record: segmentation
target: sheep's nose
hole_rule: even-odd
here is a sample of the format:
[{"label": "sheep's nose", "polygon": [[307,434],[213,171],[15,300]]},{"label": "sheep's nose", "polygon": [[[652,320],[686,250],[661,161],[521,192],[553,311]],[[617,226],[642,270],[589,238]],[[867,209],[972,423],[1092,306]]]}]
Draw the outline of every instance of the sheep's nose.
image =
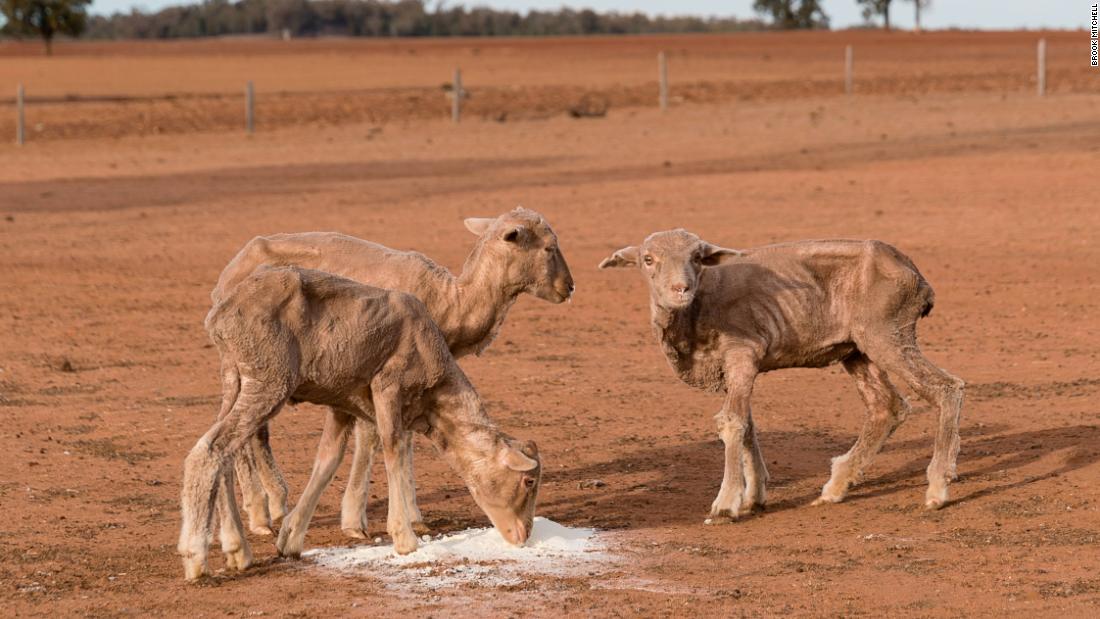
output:
[{"label": "sheep's nose", "polygon": [[685,284],[674,284],[671,288],[674,293],[680,294],[685,294],[688,290],[688,286]]}]

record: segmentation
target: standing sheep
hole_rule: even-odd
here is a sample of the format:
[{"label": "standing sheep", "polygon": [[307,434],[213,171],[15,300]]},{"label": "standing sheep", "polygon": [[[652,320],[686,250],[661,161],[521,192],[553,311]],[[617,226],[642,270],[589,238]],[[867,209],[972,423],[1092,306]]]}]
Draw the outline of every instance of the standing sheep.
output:
[{"label": "standing sheep", "polygon": [[[471,218],[464,221],[467,228],[479,237],[457,278],[421,253],[395,250],[370,242],[337,233],[280,234],[251,240],[224,269],[211,295],[215,304],[260,265],[298,266],[336,274],[369,285],[410,293],[422,301],[443,334],[454,357],[481,353],[493,341],[514,301],[524,292],[557,304],[569,299],[575,286],[553,230],[542,216],[528,209],[517,208],[496,218]],[[272,522],[286,514],[286,486],[271,454],[266,424],[238,457],[236,467],[252,532],[270,535]],[[348,537],[366,538],[366,505],[369,494],[369,472],[378,441],[372,423],[355,423],[355,453],[341,511],[341,528]],[[319,452],[308,487],[303,493],[302,502],[316,502],[327,470],[337,468],[344,452]],[[424,531],[413,485],[402,496],[409,500],[416,530]],[[325,435],[330,434],[341,412],[334,409],[326,419]],[[281,530],[282,538],[293,533],[298,519],[289,517]],[[413,480],[411,469],[406,479]]]},{"label": "standing sheep", "polygon": [[959,441],[958,426],[965,383],[929,362],[918,349],[916,323],[933,309],[934,291],[907,257],[890,245],[876,241],[807,241],[739,251],[714,246],[681,229],[651,234],[639,247],[623,247],[601,263],[599,267],[639,267],[649,286],[652,326],[669,363],[683,381],[697,388],[727,394],[717,418],[719,434],[725,446],[725,469],[721,489],[712,505],[708,522],[729,521],[765,502],[767,473],[754,428],[750,405],[753,384],[758,373],[793,367],[823,367],[839,361],[853,378],[869,415],[855,445],[845,454],[833,459],[831,478],[814,504],[840,502],[910,410],[886,374],[897,376],[939,410],[939,423],[928,475],[927,508],[941,508],[948,499],[948,483],[955,478]]},{"label": "standing sheep", "polygon": [[215,501],[221,515],[220,540],[229,567],[243,571],[252,561],[235,503],[231,459],[287,402],[304,401],[327,405],[337,411],[321,442],[321,451],[344,445],[353,417],[377,427],[385,461],[390,493],[387,527],[397,553],[408,554],[418,547],[408,503],[401,495],[409,486],[407,461],[411,456],[405,436],[413,430],[424,433],[448,463],[463,477],[474,499],[509,543],[524,544],[531,531],[541,469],[535,444],[517,442],[500,432],[484,412],[480,398],[449,352],[445,340],[422,303],[411,295],[369,287],[327,273],[291,267],[261,268],[240,283],[210,311],[205,324],[220,353],[224,388],[220,417],[186,457],[182,490],[182,524],[179,545],[186,579],[195,579],[208,572],[206,556]]}]

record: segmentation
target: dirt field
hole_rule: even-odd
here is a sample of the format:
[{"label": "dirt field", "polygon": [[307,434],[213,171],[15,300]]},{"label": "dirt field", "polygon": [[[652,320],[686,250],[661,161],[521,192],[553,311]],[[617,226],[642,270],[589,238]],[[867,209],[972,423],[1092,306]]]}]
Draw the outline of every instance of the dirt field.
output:
[{"label": "dirt field", "polygon": [[[664,115],[648,107],[615,106],[606,119],[574,120],[559,112],[523,122],[349,122],[334,127],[277,120],[249,140],[225,130],[126,137],[36,140],[22,149],[0,144],[0,507],[0,603],[6,616],[388,616],[414,607],[429,616],[1096,616],[1100,609],[1100,216],[1094,196],[1100,145],[1098,74],[1087,70],[1085,35],[1053,35],[1052,52],[1078,85],[1039,100],[1022,73],[1020,88],[999,89],[1008,60],[983,62],[1018,41],[1020,63],[1032,61],[1034,34],[944,35],[955,48],[900,34],[875,57],[881,77],[923,75],[917,56],[966,87],[845,97],[815,92],[680,104]],[[505,588],[470,585],[427,591],[389,589],[369,574],[339,575],[300,562],[276,561],[270,539],[251,538],[258,565],[243,575],[221,574],[200,585],[185,585],[175,551],[181,459],[216,415],[219,399],[217,356],[202,327],[211,288],[225,262],[254,234],[299,230],[337,230],[426,254],[457,270],[472,242],[460,219],[497,214],[518,204],[538,210],[554,225],[578,285],[568,306],[521,298],[488,353],[461,363],[506,431],[538,441],[546,469],[538,513],[560,523],[603,529],[617,559],[601,570],[564,577],[533,577]],[[838,367],[767,374],[756,383],[755,415],[772,478],[767,512],[729,526],[702,524],[721,479],[722,451],[712,420],[722,401],[679,383],[659,352],[648,327],[647,293],[637,273],[595,270],[601,258],[653,231],[678,225],[732,248],[817,237],[879,238],[894,243],[914,259],[937,291],[936,309],[919,328],[927,356],[968,381],[955,501],[938,513],[921,510],[933,425],[931,410],[920,402],[846,503],[812,509],[830,460],[852,444],[864,416],[852,383]],[[274,71],[269,43],[195,45],[61,47],[56,72],[0,46],[0,86],[27,72],[44,77],[36,92],[97,94],[76,74],[111,73],[122,54],[137,68],[112,75],[104,89],[144,96],[174,90],[220,92],[248,72]],[[546,67],[547,83],[580,90],[601,82],[578,62],[551,63],[545,41],[378,43],[425,60],[349,86],[395,88],[443,82],[460,49],[482,48],[481,61],[501,63],[495,86],[521,82],[518,67]],[[422,508],[429,525],[444,533],[487,523],[455,475],[419,440],[416,467]],[[273,426],[275,448],[295,495],[305,484],[322,418],[317,407],[302,405],[282,413]],[[593,57],[593,74],[606,76],[661,47],[653,39],[573,41],[556,58]],[[306,546],[342,546],[338,510],[346,467],[322,501]],[[754,35],[730,40],[777,58],[804,40],[844,48],[840,35]],[[163,62],[226,67],[224,77],[151,83],[140,78]],[[694,81],[715,80],[724,61],[702,51],[722,38],[677,38],[700,62]],[[820,69],[788,60],[759,75],[761,83],[793,82]],[[323,74],[287,78],[286,91],[343,79]],[[371,528],[384,537],[384,501],[372,501]],[[337,56],[342,43],[297,42],[292,45]],[[651,70],[638,60],[638,78],[623,77],[623,88],[645,85]],[[373,494],[385,496],[379,469]]]},{"label": "dirt field", "polygon": [[[26,116],[32,140],[110,137],[219,130],[244,130],[244,84],[251,79],[256,87],[256,122],[260,130],[307,124],[385,123],[449,117],[448,91],[455,66],[463,68],[467,117],[497,121],[545,119],[563,114],[587,96],[619,108],[657,105],[656,52],[666,50],[670,65],[671,99],[674,104],[807,98],[843,93],[844,46],[853,45],[855,57],[855,90],[862,94],[918,95],[956,92],[1035,93],[1036,40],[1048,39],[1048,88],[1055,93],[1100,93],[1095,73],[1088,65],[1088,36],[1070,32],[888,34],[856,31],[814,33],[574,38],[383,40],[336,39],[280,41],[266,39],[187,42],[83,43],[59,45],[56,58],[45,58],[36,43],[0,44],[0,104],[12,105],[16,84],[24,83],[30,103]],[[14,135],[14,115],[0,109],[0,135]]]}]

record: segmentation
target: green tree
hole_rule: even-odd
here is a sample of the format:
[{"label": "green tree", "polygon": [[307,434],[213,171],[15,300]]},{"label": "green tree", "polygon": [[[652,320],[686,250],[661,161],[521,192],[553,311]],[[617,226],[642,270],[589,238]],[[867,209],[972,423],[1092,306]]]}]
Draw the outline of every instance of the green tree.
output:
[{"label": "green tree", "polygon": [[47,55],[52,55],[52,40],[58,34],[76,37],[83,33],[87,20],[87,6],[92,0],[0,0],[0,14],[6,23],[0,28],[0,33],[18,37],[25,36],[40,36],[44,42]]},{"label": "green tree", "polygon": [[820,0],[755,0],[754,8],[757,12],[772,16],[774,25],[783,29],[796,29],[827,28],[829,21],[821,6]]},{"label": "green tree", "polygon": [[885,30],[890,32],[890,6],[893,0],[857,0],[857,3],[863,7],[862,11],[864,18],[869,20],[878,15],[883,16]]},{"label": "green tree", "polygon": [[909,0],[914,4],[915,14],[915,26],[914,30],[921,33],[922,29],[921,19],[922,9],[927,8],[931,5],[931,0]]}]

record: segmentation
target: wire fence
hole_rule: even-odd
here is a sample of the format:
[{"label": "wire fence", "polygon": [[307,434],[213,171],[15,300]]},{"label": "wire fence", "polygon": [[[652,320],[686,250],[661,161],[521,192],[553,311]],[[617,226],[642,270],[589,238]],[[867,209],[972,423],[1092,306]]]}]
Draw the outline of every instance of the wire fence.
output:
[{"label": "wire fence", "polygon": [[1084,78],[1079,70],[1061,69],[1047,70],[1047,40],[1036,41],[1036,63],[1031,67],[1020,66],[1018,71],[994,70],[982,73],[920,73],[860,76],[856,45],[838,47],[835,74],[813,79],[801,78],[758,80],[676,80],[676,52],[664,51],[657,53],[654,82],[600,86],[559,84],[510,87],[489,85],[466,87],[461,68],[455,67],[451,80],[438,87],[375,88],[317,92],[266,91],[249,79],[239,93],[207,94],[184,93],[147,96],[86,96],[38,97],[19,83],[14,98],[4,102],[15,107],[11,122],[0,121],[0,130],[14,136],[17,145],[36,140],[109,137],[204,131],[241,131],[247,134],[296,125],[369,123],[442,118],[449,114],[455,124],[469,117],[499,122],[545,118],[565,114],[577,117],[603,116],[610,108],[657,107],[662,111],[685,103],[712,103],[844,95],[918,95],[940,92],[1023,92],[1036,87],[1038,96],[1045,96],[1051,86],[1062,92],[1098,92],[1096,80]]}]

